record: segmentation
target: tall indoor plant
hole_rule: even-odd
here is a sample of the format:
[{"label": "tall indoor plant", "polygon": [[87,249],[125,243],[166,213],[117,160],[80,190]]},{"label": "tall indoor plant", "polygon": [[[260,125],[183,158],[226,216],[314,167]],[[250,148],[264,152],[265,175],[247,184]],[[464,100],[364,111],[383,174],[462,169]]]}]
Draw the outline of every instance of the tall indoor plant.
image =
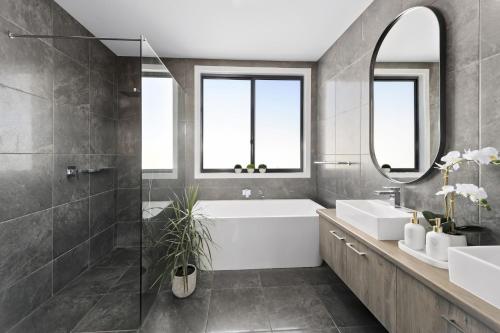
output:
[{"label": "tall indoor plant", "polygon": [[[162,266],[161,271],[154,284],[161,284],[166,280],[172,281],[172,290],[175,296],[182,298],[188,297],[194,292],[196,285],[196,278],[198,269],[204,268],[211,269],[211,248],[213,241],[208,226],[209,220],[197,211],[196,205],[198,198],[198,187],[187,187],[181,196],[175,195],[170,206],[168,208],[170,216],[161,230],[161,234],[155,246],[161,247],[165,254],[159,259]],[[201,267],[203,265],[209,267]]]}]

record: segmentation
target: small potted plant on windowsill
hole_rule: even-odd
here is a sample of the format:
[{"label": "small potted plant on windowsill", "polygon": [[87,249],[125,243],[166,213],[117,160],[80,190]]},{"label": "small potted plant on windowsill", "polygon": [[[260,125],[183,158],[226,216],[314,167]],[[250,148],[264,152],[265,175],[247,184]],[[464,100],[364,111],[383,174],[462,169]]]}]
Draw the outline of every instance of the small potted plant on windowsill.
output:
[{"label": "small potted plant on windowsill", "polygon": [[264,164],[260,164],[258,167],[259,172],[262,173],[266,173],[267,169],[267,166]]},{"label": "small potted plant on windowsill", "polygon": [[247,173],[254,173],[255,169],[255,165],[251,163],[247,165]]},{"label": "small potted plant on windowsill", "polygon": [[234,172],[237,173],[241,173],[242,171],[242,166],[240,164],[236,164],[234,167]]}]

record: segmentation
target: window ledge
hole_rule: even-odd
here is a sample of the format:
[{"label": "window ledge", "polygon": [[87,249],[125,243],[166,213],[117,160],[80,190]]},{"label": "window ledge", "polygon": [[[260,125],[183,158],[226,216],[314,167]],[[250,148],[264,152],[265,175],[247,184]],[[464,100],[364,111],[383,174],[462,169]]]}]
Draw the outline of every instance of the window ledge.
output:
[{"label": "window ledge", "polygon": [[311,178],[310,173],[304,172],[277,173],[261,173],[257,172],[249,174],[247,173],[231,173],[195,173],[195,179],[255,179],[262,178],[260,179],[283,178]]}]

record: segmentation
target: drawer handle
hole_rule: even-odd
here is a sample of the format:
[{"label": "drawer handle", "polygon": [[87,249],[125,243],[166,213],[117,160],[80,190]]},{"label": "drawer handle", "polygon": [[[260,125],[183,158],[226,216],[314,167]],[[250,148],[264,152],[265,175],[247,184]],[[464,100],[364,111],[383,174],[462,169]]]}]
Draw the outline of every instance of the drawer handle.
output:
[{"label": "drawer handle", "polygon": [[365,252],[361,252],[356,249],[352,243],[346,243],[346,246],[352,250],[353,251],[360,256],[365,256],[366,254]]},{"label": "drawer handle", "polygon": [[456,329],[460,331],[461,332],[465,333],[465,330],[457,324],[457,322],[453,319],[451,319],[445,316],[446,315],[441,315],[442,319],[443,319],[451,325]]},{"label": "drawer handle", "polygon": [[345,240],[345,237],[342,237],[337,234],[336,231],[332,230],[328,231],[335,237],[339,240]]}]

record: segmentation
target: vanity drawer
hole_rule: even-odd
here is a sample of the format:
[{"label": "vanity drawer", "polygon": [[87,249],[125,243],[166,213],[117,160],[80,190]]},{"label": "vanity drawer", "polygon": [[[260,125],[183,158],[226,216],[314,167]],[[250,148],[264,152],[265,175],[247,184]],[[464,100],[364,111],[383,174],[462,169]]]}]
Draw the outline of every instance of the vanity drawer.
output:
[{"label": "vanity drawer", "polygon": [[441,314],[441,318],[444,322],[445,328],[444,332],[449,333],[494,333],[494,331],[490,329],[455,305],[450,303],[443,299],[443,308]]},{"label": "vanity drawer", "polygon": [[346,236],[344,232],[340,229],[334,226],[329,231],[331,239],[331,257],[332,267],[336,274],[345,282],[346,280],[346,256],[347,248],[345,244],[346,242]]}]

